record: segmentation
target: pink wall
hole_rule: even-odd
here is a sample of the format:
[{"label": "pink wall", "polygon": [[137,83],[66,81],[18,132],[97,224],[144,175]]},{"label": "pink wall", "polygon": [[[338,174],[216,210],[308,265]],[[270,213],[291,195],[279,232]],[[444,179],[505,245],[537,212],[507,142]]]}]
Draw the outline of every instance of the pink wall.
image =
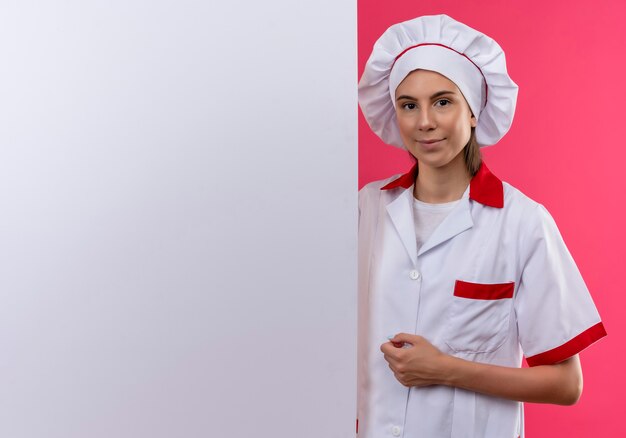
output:
[{"label": "pink wall", "polygon": [[[509,73],[520,88],[516,115],[511,130],[498,145],[484,150],[485,161],[493,172],[548,208],[555,219],[592,293],[609,335],[581,354],[586,387],[581,402],[572,407],[526,404],[527,438],[620,436],[626,381],[621,375],[625,361],[626,287],[620,284],[618,274],[626,269],[625,195],[624,170],[620,170],[626,160],[626,142],[622,139],[626,125],[626,2],[620,0],[547,2],[536,0],[517,2],[476,0],[471,2],[434,0],[406,1],[359,0],[359,77],[376,39],[389,25],[422,15],[444,13],[490,35],[503,47],[507,56]],[[405,152],[382,143],[369,129],[361,114],[359,124],[359,185],[409,169],[410,163]]]}]

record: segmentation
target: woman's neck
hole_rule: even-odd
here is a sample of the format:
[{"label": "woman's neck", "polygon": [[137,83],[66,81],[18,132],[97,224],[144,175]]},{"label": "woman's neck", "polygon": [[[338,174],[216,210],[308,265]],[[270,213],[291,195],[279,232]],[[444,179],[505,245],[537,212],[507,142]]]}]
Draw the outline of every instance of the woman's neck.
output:
[{"label": "woman's neck", "polygon": [[429,203],[442,203],[454,201],[460,199],[465,191],[471,179],[471,176],[468,171],[465,164],[462,152],[453,160],[445,166],[435,168],[427,166],[420,162],[418,174],[414,187],[414,197],[421,201]]}]

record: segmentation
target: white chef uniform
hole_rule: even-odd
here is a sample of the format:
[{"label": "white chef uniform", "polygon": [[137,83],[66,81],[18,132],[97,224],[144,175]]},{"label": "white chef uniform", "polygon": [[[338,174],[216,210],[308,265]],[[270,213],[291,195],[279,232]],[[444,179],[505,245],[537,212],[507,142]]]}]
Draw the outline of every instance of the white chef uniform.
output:
[{"label": "white chef uniform", "polygon": [[521,403],[445,386],[407,388],[397,381],[379,349],[389,336],[402,332],[421,335],[445,353],[471,361],[520,368],[523,354],[531,366],[557,363],[579,352],[606,334],[598,313],[577,267],[566,247],[556,225],[546,209],[492,174],[483,163],[459,202],[417,252],[412,214],[413,188],[418,165],[402,177],[369,183],[359,193],[359,311],[358,436],[368,438],[400,437],[413,438],[515,438],[523,435],[523,408]]}]

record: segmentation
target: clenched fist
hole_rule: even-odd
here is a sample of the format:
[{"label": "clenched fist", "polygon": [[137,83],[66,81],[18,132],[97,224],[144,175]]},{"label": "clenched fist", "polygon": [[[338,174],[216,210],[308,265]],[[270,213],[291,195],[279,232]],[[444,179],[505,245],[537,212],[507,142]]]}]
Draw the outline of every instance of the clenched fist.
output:
[{"label": "clenched fist", "polygon": [[384,357],[397,380],[403,385],[409,387],[413,386],[420,387],[445,383],[445,372],[444,367],[445,361],[448,356],[440,351],[423,337],[416,335],[401,333],[396,335],[388,342],[382,344],[380,349],[384,353]]}]

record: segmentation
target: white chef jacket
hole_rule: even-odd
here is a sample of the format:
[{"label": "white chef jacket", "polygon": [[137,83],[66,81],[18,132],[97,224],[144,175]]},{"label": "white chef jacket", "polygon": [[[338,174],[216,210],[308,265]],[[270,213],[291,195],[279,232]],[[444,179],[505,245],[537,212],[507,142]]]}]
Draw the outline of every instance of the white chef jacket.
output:
[{"label": "white chef jacket", "polygon": [[576,354],[607,334],[585,284],[552,218],[544,207],[493,175],[483,162],[459,202],[417,252],[412,207],[417,164],[407,175],[367,184],[359,193],[359,310],[357,431],[359,438],[516,438],[523,435],[523,407],[520,403],[447,386],[405,387],[396,380],[379,347],[391,336],[401,332],[421,335],[443,352],[466,360],[520,368],[523,354],[530,366],[557,363]]}]

